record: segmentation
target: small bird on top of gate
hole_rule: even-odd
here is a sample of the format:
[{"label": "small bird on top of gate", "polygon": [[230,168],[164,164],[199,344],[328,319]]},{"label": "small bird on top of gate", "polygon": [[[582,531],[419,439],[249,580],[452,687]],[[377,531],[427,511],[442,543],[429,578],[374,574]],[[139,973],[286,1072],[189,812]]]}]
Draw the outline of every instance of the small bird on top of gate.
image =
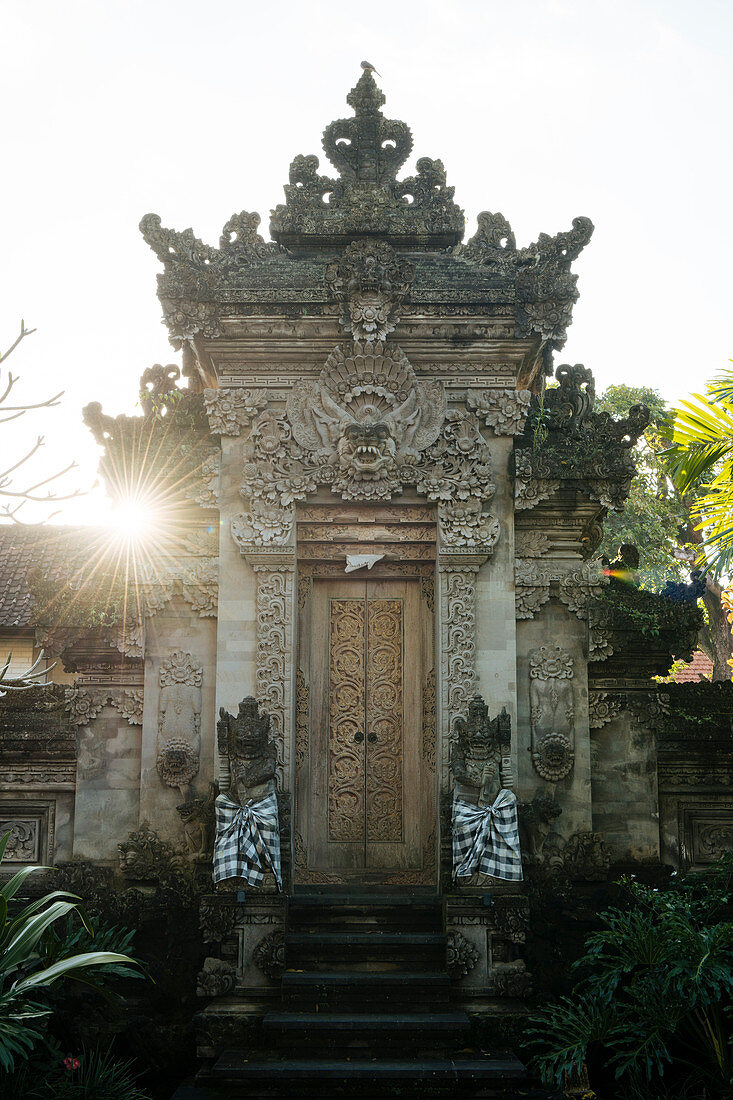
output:
[{"label": "small bird on top of gate", "polygon": [[364,71],[377,74],[375,75],[381,75],[369,61],[361,61],[361,67]]}]

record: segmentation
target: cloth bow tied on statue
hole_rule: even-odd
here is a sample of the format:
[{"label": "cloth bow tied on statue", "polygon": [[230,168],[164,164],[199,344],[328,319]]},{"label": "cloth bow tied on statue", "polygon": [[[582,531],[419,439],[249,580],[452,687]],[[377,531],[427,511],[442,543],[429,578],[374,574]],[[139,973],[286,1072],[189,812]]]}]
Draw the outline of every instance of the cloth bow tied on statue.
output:
[{"label": "cloth bow tied on statue", "polygon": [[502,788],[492,805],[479,808],[456,797],[453,804],[452,830],[454,878],[467,877],[480,873],[497,878],[514,881],[523,879],[518,828],[516,796],[510,791]]},{"label": "cloth bow tied on statue", "polygon": [[279,890],[282,886],[278,807],[276,795],[272,793],[258,802],[248,802],[243,806],[220,794],[216,800],[216,836],[214,852],[213,875],[214,882],[233,877],[241,877],[251,886],[261,886],[266,870],[272,870]]}]

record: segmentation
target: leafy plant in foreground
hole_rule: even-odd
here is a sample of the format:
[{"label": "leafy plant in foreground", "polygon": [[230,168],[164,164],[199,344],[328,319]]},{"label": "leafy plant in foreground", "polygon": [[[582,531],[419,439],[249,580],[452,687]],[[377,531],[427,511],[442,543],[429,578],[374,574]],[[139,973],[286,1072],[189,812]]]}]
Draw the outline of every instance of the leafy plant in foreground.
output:
[{"label": "leafy plant in foreground", "polygon": [[[53,962],[46,966],[43,941],[53,924],[76,912],[90,936],[94,934],[77,897],[64,891],[54,891],[25,905],[19,912],[11,913],[11,904],[29,875],[42,868],[30,866],[21,869],[0,888],[0,1070],[11,1072],[17,1059],[25,1059],[43,1037],[38,1022],[51,1011],[44,999],[45,991],[61,978],[69,977],[94,985],[89,973],[95,968],[111,965],[127,967],[136,965],[127,955],[113,951],[84,951],[76,954],[62,955],[60,951]],[[0,838],[0,862],[3,857],[10,833]]]},{"label": "leafy plant in foreground", "polygon": [[733,928],[729,906],[732,859],[727,856],[709,878],[698,877],[675,881],[669,889],[662,892],[629,879],[623,881],[628,903],[601,914],[601,929],[588,937],[584,956],[575,964],[579,979],[572,995],[542,1009],[532,1019],[531,1036],[535,1065],[545,1081],[561,1084],[564,1072],[571,1075],[589,1061],[601,1077],[616,1078],[629,1095],[653,1096],[666,1073],[678,1090],[698,1086],[698,1097],[707,1089],[711,1097],[733,1096],[733,1035],[729,1013],[733,992]]}]

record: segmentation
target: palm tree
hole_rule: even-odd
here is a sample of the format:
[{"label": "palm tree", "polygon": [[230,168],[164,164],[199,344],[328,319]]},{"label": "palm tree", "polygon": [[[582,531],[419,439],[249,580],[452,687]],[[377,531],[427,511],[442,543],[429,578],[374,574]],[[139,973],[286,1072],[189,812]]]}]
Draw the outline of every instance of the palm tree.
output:
[{"label": "palm tree", "polygon": [[730,577],[733,566],[733,369],[728,368],[723,375],[708,384],[707,395],[693,394],[691,401],[681,401],[681,408],[675,411],[671,423],[671,447],[663,454],[670,476],[676,488],[682,493],[701,485],[702,491],[692,508],[693,515],[700,521],[697,529],[703,531],[700,561],[716,578]]}]

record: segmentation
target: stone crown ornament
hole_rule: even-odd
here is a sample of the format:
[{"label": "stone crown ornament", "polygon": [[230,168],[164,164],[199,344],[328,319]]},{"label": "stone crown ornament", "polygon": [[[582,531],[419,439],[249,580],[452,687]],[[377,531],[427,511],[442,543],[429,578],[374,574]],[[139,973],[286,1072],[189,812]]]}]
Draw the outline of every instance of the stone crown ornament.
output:
[{"label": "stone crown ornament", "polygon": [[359,236],[387,236],[396,247],[430,249],[450,247],[461,240],[464,228],[464,214],[453,202],[454,189],[447,186],[443,162],[423,157],[417,161],[417,175],[398,182],[397,174],[412,150],[412,133],[403,121],[386,119],[380,110],[386,99],[367,70],[346,98],[355,117],[332,122],[323,133],[323,149],[341,177],[336,179],[318,174],[319,160],[314,156],[297,156],[291,164],[289,184],[285,186],[286,203],[273,210],[270,229],[273,240],[292,251],[317,245],[340,245]]}]

